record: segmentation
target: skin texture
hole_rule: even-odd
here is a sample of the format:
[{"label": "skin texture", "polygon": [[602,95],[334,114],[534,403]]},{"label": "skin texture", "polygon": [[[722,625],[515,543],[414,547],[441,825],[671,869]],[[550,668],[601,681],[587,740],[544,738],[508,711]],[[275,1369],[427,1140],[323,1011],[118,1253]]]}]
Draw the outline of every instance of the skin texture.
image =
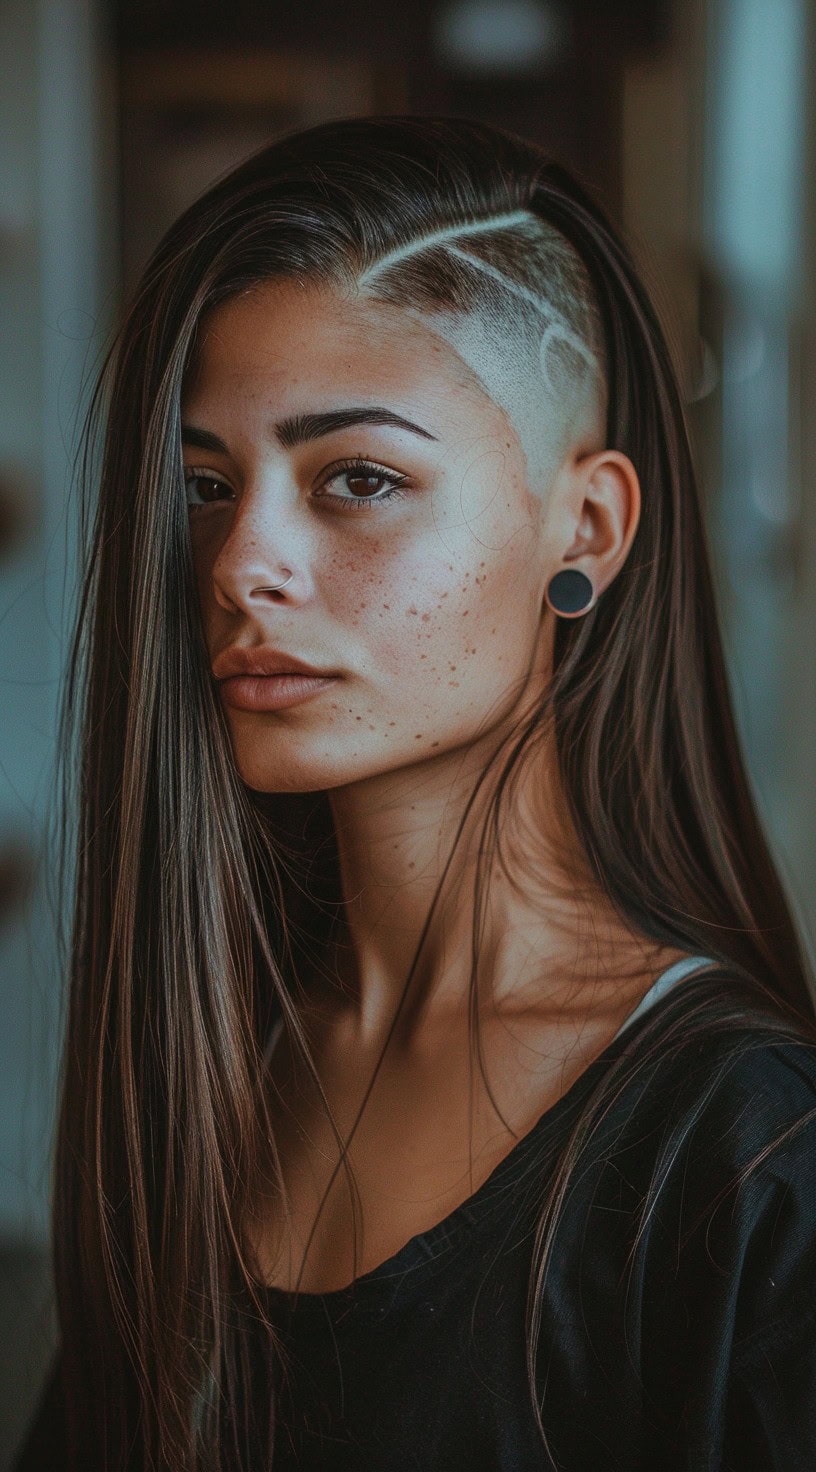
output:
[{"label": "skin texture", "polygon": [[[362,1271],[374,1265],[460,1202],[608,1041],[659,971],[677,957],[626,931],[590,877],[561,800],[553,750],[542,742],[516,791],[513,832],[520,858],[517,884],[498,874],[491,889],[481,950],[483,1050],[494,1101],[480,1083],[473,1094],[467,1028],[472,876],[480,806],[461,844],[439,919],[423,947],[409,996],[397,1007],[466,796],[517,717],[546,685],[556,618],[545,602],[548,580],[564,566],[587,572],[598,596],[622,567],[636,530],[640,504],[637,474],[625,455],[604,449],[600,402],[578,414],[548,484],[533,483],[517,430],[449,343],[404,311],[303,283],[266,283],[216,309],[204,323],[182,402],[182,423],[220,436],[226,452],[185,446],[191,542],[209,660],[233,644],[270,646],[342,676],[310,701],[275,713],[226,710],[238,770],[255,791],[328,791],[337,831],[346,914],[344,937],[302,1020],[341,1136],[348,1139],[391,1026],[395,1029],[349,1153],[366,1205]],[[283,1039],[276,1053],[273,1087],[282,1162],[291,1196],[291,1233],[284,1244],[259,1208],[258,1236],[267,1282],[294,1279],[320,1197],[339,1155],[314,1087]],[[311,1250],[301,1286],[314,1291],[343,1285],[353,1274],[347,1190],[341,1173]],[[391,427],[357,425],[296,446],[281,446],[271,426],[286,416],[376,404],[421,425],[434,439]],[[379,480],[337,466],[356,455],[385,468]],[[400,494],[381,504],[349,503],[401,480]]]}]

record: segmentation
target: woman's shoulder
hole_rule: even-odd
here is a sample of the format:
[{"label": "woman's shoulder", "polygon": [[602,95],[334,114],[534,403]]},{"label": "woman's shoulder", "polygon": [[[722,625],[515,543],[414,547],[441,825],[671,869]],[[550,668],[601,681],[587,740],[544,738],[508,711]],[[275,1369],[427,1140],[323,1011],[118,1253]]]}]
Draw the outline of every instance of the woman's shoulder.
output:
[{"label": "woman's shoulder", "polygon": [[744,1124],[749,1134],[759,1134],[764,1130],[782,1126],[804,1125],[816,1110],[816,1041],[803,1037],[775,1038],[761,1032],[743,1037],[737,1046],[717,1050],[724,1063],[721,1082],[712,1092],[711,1107],[713,1113],[728,1113],[739,1104],[746,1105]]},{"label": "woman's shoulder", "polygon": [[670,1323],[688,1317],[695,1302],[702,1316],[724,1314],[734,1346],[746,1346],[786,1320],[816,1317],[816,1045],[805,1032],[780,1031],[778,1020],[760,1011],[714,1009],[710,1019],[698,1012],[684,1034],[682,1006],[677,1008],[675,1025],[634,1041],[630,1054],[631,1067],[612,1112],[596,1186],[595,1205],[627,1204],[627,1261],[633,1261],[637,1243],[641,1280],[652,1305],[663,1305]]},{"label": "woman's shoulder", "polygon": [[[660,1452],[643,1464],[680,1466],[665,1455],[667,1447],[680,1443],[687,1454],[683,1466],[708,1466],[712,1448],[734,1432],[730,1419],[733,1404],[745,1410],[745,1422],[774,1447],[788,1447],[793,1425],[810,1448],[816,1428],[816,1043],[740,996],[724,997],[715,980],[659,1004],[611,1055],[596,1093],[596,1127],[588,1134],[581,1168],[574,1171],[553,1268],[558,1324],[570,1354],[546,1360],[554,1377],[563,1372],[564,1394],[570,1387],[576,1346],[587,1346],[586,1369],[615,1385],[615,1407],[648,1430]],[[741,1441],[727,1465],[754,1466]],[[807,1466],[800,1453],[784,1461],[787,1467]]]},{"label": "woman's shoulder", "polygon": [[[673,1025],[661,1039],[659,1029],[654,1039],[651,1068],[647,1068],[647,1093],[658,1113],[668,1097],[710,1126],[717,1119],[729,1124],[731,1135],[757,1137],[764,1130],[805,1118],[816,1106],[816,1038],[747,1001],[744,1006],[692,1012],[686,1023],[680,998]],[[641,1038],[645,1053],[649,1051],[647,1037]]]},{"label": "woman's shoulder", "polygon": [[663,1151],[670,1141],[688,1171],[691,1157],[701,1184],[729,1169],[739,1170],[764,1153],[765,1166],[787,1172],[816,1164],[809,1156],[816,1142],[816,1030],[812,1035],[739,993],[718,992],[716,980],[690,984],[688,994],[665,999],[617,1057],[614,1071],[620,1078],[612,1115],[619,1149],[641,1155],[648,1170],[654,1168],[646,1142]]}]

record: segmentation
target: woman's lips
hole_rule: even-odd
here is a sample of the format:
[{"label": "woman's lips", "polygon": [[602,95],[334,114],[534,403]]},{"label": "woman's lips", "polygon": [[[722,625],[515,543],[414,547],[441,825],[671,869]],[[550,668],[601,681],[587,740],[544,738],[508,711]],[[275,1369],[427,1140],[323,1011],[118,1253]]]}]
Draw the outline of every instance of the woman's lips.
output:
[{"label": "woman's lips", "polygon": [[287,708],[310,698],[331,685],[338,676],[312,676],[290,673],[265,676],[251,675],[235,676],[222,680],[219,686],[225,704],[235,709],[254,711],[269,711]]}]

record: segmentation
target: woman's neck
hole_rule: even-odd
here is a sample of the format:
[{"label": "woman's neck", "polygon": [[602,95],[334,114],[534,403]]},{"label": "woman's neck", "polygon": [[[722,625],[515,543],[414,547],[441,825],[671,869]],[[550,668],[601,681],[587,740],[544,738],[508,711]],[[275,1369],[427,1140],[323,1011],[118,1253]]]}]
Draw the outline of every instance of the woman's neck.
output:
[{"label": "woman's neck", "polygon": [[[468,1009],[473,956],[474,894],[491,786],[489,777],[467,813],[476,775],[485,770],[487,755],[471,748],[417,767],[330,793],[343,896],[339,919],[325,962],[327,984],[320,999],[329,1012],[340,1010],[364,1043],[386,1037],[397,1013],[403,1037]],[[640,977],[650,964],[646,952],[659,950],[628,930],[591,875],[566,814],[550,753],[542,743],[507,792],[501,821],[502,845],[510,876],[495,859],[482,869],[489,882],[480,921],[478,949],[480,993],[486,1005],[516,1011],[534,1005],[557,1006],[560,990],[574,1000],[576,981],[598,978],[599,971]],[[402,997],[413,965],[410,989]]]}]

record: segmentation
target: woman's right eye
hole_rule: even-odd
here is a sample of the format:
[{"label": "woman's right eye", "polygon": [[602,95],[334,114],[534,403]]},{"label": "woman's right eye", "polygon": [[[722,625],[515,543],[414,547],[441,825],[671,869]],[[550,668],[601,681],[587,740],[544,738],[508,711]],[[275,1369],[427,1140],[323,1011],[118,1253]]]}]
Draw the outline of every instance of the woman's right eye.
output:
[{"label": "woman's right eye", "polygon": [[191,469],[185,473],[186,494],[188,507],[194,509],[200,506],[210,504],[219,499],[218,488],[230,491],[226,484],[213,475],[205,472]]}]

